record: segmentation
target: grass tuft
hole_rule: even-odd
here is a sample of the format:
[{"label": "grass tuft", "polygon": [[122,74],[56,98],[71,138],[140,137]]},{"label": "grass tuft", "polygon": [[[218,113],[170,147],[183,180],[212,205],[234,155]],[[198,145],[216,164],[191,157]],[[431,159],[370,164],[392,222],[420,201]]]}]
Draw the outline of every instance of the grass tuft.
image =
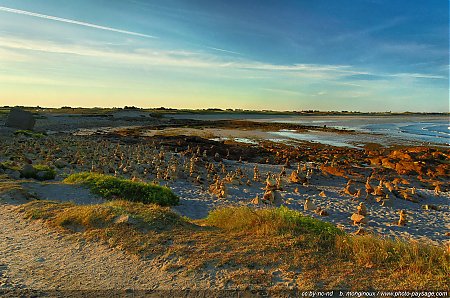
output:
[{"label": "grass tuft", "polygon": [[3,161],[5,162],[0,162],[0,169],[5,170],[20,171],[20,168],[18,164],[12,161]]},{"label": "grass tuft", "polygon": [[362,267],[395,268],[402,271],[417,274],[431,273],[442,277],[450,275],[450,254],[446,252],[445,248],[426,243],[409,240],[383,238],[371,235],[361,236],[348,235],[331,224],[309,217],[304,216],[298,212],[285,207],[262,209],[252,209],[248,207],[227,207],[212,211],[205,220],[206,224],[218,227],[229,232],[245,232],[253,234],[261,234],[270,236],[289,235],[294,237],[306,237],[309,247],[314,247],[321,251],[326,252],[329,257],[352,261]]},{"label": "grass tuft", "polygon": [[412,240],[383,238],[371,235],[357,236],[344,235],[336,238],[335,252],[339,256],[353,261],[362,266],[369,267],[393,267],[418,274],[432,273],[444,276],[450,276],[450,254],[442,247]]},{"label": "grass tuft", "polygon": [[307,234],[327,238],[332,238],[337,235],[343,233],[333,225],[313,218],[304,216],[299,212],[283,206],[278,208],[271,208],[254,210],[248,207],[228,207],[217,209],[209,213],[206,219],[207,224],[231,231],[246,231],[258,234],[274,234],[279,235],[290,234],[295,236]]},{"label": "grass tuft", "polygon": [[343,232],[331,224],[309,217],[304,216],[299,212],[283,206],[278,208],[254,209],[247,207],[228,207],[217,209],[209,213],[205,221],[206,224],[220,228],[232,233],[241,232],[253,235],[265,235],[271,238],[276,238],[280,236],[291,238],[298,243],[298,245],[306,249],[311,249],[315,251],[327,251],[334,243],[336,235],[342,234]]},{"label": "grass tuft", "polygon": [[22,135],[28,137],[37,138],[41,138],[45,136],[46,134],[44,133],[36,132],[29,130],[18,130],[14,132],[14,135]]},{"label": "grass tuft", "polygon": [[127,221],[140,227],[158,229],[162,230],[175,225],[182,225],[186,221],[168,208],[153,204],[136,203],[122,200],[116,200],[101,204],[93,205],[76,205],[72,203],[60,203],[52,201],[34,201],[24,205],[22,209],[28,218],[37,219],[42,219],[50,222],[51,225],[65,228],[68,227],[79,226],[87,230],[91,229],[106,228],[116,224],[116,220],[121,216],[128,216],[131,220]]},{"label": "grass tuft", "polygon": [[101,174],[84,172],[82,173],[72,174],[64,180],[65,183],[74,184],[83,184],[90,187],[91,191],[107,199],[122,199],[134,202],[140,202],[148,204],[157,204],[163,206],[177,205],[179,202],[179,198],[168,188],[149,183],[139,182],[134,182],[130,180],[118,178],[111,176]]}]

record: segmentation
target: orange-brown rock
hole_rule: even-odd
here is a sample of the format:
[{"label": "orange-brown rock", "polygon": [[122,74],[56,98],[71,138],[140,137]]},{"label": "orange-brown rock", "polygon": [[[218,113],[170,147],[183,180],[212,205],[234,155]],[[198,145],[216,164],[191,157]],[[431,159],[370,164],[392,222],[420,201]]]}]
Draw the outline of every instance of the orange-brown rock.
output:
[{"label": "orange-brown rock", "polygon": [[345,170],[343,168],[334,166],[328,166],[324,164],[321,167],[322,172],[325,174],[327,174],[342,177],[347,177]]},{"label": "orange-brown rock", "polygon": [[368,220],[367,219],[364,215],[360,215],[360,214],[355,213],[351,216],[351,220],[352,220],[354,225],[361,224],[366,224]]},{"label": "orange-brown rock", "polygon": [[292,183],[300,183],[300,176],[299,178],[298,173],[295,169],[293,172],[292,170],[291,176],[290,174],[289,181]]},{"label": "orange-brown rock", "polygon": [[400,217],[397,224],[400,226],[402,226],[406,225],[406,220],[407,222],[406,216],[406,212],[404,210],[400,210],[399,215]]},{"label": "orange-brown rock", "polygon": [[391,159],[387,158],[382,158],[381,160],[382,166],[386,168],[393,169],[395,170],[396,169],[396,165],[395,162],[392,162]]},{"label": "orange-brown rock", "polygon": [[381,157],[377,156],[375,157],[369,158],[369,162],[370,160],[371,165],[380,166],[382,165]]},{"label": "orange-brown rock", "polygon": [[364,203],[362,201],[357,207],[357,214],[365,216],[367,215],[367,209]]},{"label": "orange-brown rock", "polygon": [[317,207],[317,208],[314,212],[319,215],[322,216],[327,216],[330,214],[327,211],[319,207]]},{"label": "orange-brown rock", "polygon": [[389,157],[402,160],[412,160],[412,157],[408,154],[398,150],[394,150],[389,156]]},{"label": "orange-brown rock", "polygon": [[365,185],[366,192],[366,196],[368,196],[373,193],[374,189],[373,188],[370,184],[370,179],[368,178]]},{"label": "orange-brown rock", "polygon": [[423,173],[423,167],[420,163],[416,162],[405,161],[401,161],[396,164],[395,169],[396,170],[398,174],[403,175],[414,173],[421,174]]}]

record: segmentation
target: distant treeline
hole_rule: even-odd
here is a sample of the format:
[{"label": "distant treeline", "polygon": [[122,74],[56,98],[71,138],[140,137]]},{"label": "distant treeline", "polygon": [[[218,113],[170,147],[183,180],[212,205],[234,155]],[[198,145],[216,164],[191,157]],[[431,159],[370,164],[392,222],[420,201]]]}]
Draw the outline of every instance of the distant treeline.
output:
[{"label": "distant treeline", "polygon": [[[346,110],[338,111],[302,110],[298,111],[285,111],[263,110],[235,109],[208,108],[204,109],[179,109],[162,107],[152,108],[142,108],[131,106],[108,108],[96,107],[92,108],[74,107],[64,106],[60,108],[30,107],[19,106],[22,108],[34,112],[45,112],[82,114],[89,113],[97,114],[111,113],[126,110],[132,110],[144,112],[148,112],[154,114],[239,114],[272,115],[375,115],[379,116],[386,115],[450,115],[450,112],[434,112],[430,113],[422,112],[411,112],[407,111],[403,112],[393,112],[389,111],[383,112],[371,112],[349,111]],[[0,107],[0,113],[8,112],[11,107],[9,106]]]}]

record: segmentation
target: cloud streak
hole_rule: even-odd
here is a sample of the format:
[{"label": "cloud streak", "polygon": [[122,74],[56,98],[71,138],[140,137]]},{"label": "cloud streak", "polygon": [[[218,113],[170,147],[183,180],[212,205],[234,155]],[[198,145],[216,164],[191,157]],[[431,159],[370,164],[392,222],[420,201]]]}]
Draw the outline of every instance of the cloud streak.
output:
[{"label": "cloud streak", "polygon": [[213,50],[227,53],[239,55],[243,55],[242,54],[234,51],[228,50],[223,49],[214,47],[208,47],[206,48],[211,49]]},{"label": "cloud streak", "polygon": [[157,37],[150,35],[129,31],[119,29],[115,28],[98,25],[74,20],[62,18],[54,16],[47,15],[21,10],[0,6],[0,11],[12,13],[21,15],[25,15],[43,19],[45,19],[65,23],[77,25],[96,29],[108,31],[125,34],[135,36],[147,38],[157,38]]},{"label": "cloud streak", "polygon": [[43,54],[70,55],[95,58],[98,63],[105,62],[117,65],[137,65],[141,68],[159,66],[172,67],[176,69],[192,70],[197,69],[214,69],[218,71],[227,70],[234,72],[233,77],[238,73],[243,78],[254,75],[268,74],[298,79],[307,79],[341,83],[346,83],[350,86],[361,87],[359,81],[373,81],[372,77],[378,80],[408,79],[430,79],[447,80],[447,77],[434,74],[418,73],[380,73],[357,69],[350,65],[302,64],[283,65],[277,64],[263,63],[246,59],[225,59],[216,55],[195,53],[186,51],[158,51],[148,48],[141,48],[116,51],[102,47],[77,45],[69,45],[40,40],[34,40],[18,38],[8,38],[0,37],[0,61],[10,62],[14,59],[7,53],[14,53],[19,56],[16,60],[22,60],[27,57],[33,60],[33,55],[27,56],[26,52],[39,52]]}]

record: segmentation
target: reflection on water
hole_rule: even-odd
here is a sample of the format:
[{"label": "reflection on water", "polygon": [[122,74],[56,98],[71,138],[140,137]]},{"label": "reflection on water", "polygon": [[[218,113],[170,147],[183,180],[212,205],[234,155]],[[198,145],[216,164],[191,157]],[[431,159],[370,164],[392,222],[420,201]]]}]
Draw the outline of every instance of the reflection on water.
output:
[{"label": "reflection on water", "polygon": [[223,141],[232,140],[236,142],[249,144],[253,144],[255,145],[259,143],[257,141],[246,138],[236,138],[222,137],[218,137],[216,138],[212,138],[209,140],[215,141],[219,141],[219,142]]},{"label": "reflection on water", "polygon": [[360,148],[350,143],[350,140],[346,139],[346,138],[339,135],[331,134],[319,134],[315,132],[313,133],[297,133],[290,130],[280,130],[280,131],[272,133],[280,136],[297,140],[312,142],[315,142],[327,145],[342,147],[355,148],[360,149]]}]

